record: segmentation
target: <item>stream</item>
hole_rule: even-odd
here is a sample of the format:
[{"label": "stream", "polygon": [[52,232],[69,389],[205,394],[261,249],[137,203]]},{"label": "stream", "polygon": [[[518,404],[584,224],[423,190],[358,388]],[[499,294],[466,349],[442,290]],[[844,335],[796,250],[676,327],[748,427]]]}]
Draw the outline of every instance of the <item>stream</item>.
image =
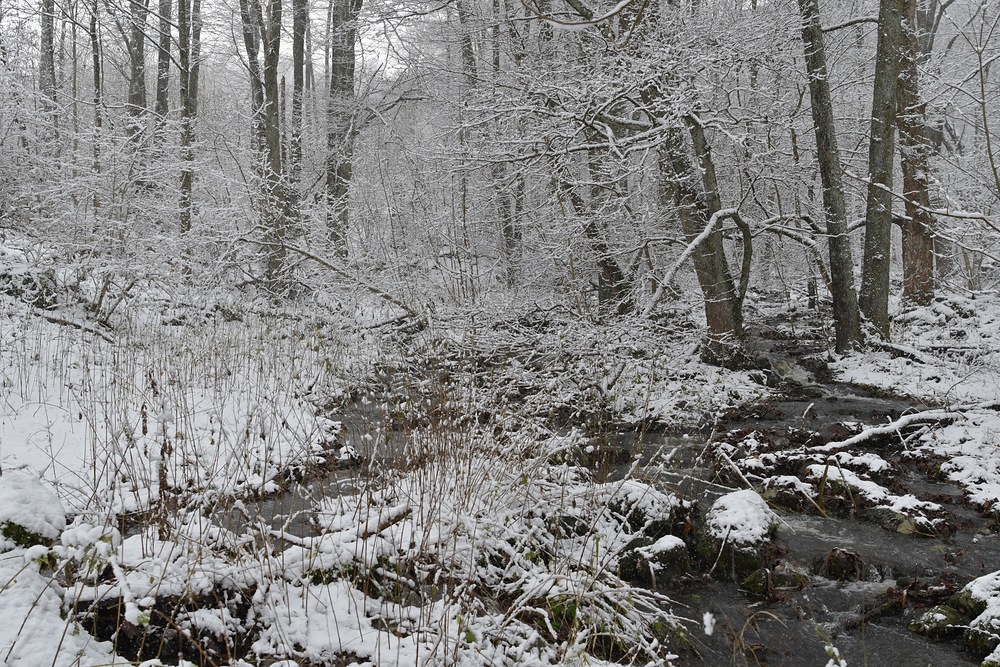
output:
[{"label": "stream", "polygon": [[[715,618],[714,632],[708,636],[695,624],[689,647],[683,648],[677,664],[716,667],[723,665],[823,666],[831,659],[826,647],[832,643],[849,665],[932,667],[976,666],[980,662],[964,651],[960,640],[936,642],[907,630],[907,622],[934,603],[905,599],[900,608],[886,613],[868,613],[891,596],[902,591],[937,587],[951,591],[1000,567],[1000,539],[993,520],[964,505],[959,487],[925,477],[903,462],[886,455],[898,467],[907,492],[945,505],[956,530],[943,539],[897,533],[855,516],[827,516],[779,510],[780,524],[774,543],[779,554],[771,570],[806,574],[808,583],[801,588],[781,589],[766,601],[742,591],[738,582],[723,576],[696,575],[683,582],[674,581],[660,589],[674,601],[676,614],[699,621],[707,611]],[[629,456],[611,456],[594,470],[598,480],[618,480],[630,474],[697,503],[704,510],[719,496],[732,490],[732,479],[722,484],[707,444],[717,432],[750,428],[779,431],[791,428],[830,434],[847,422],[884,423],[917,406],[901,399],[876,395],[859,387],[819,382],[806,370],[805,381],[784,386],[786,396],[722,420],[713,436],[621,433],[603,437],[600,445]],[[365,473],[357,469],[341,469],[275,497],[247,504],[233,521],[249,521],[300,536],[312,533],[311,510],[317,497],[356,492]],[[370,436],[380,426],[369,410],[344,418],[341,439],[369,459],[373,441],[390,443],[389,450],[377,452],[380,461],[391,460],[403,432]],[[835,549],[853,552],[859,563],[857,581],[840,581],[820,575],[818,565]]]}]

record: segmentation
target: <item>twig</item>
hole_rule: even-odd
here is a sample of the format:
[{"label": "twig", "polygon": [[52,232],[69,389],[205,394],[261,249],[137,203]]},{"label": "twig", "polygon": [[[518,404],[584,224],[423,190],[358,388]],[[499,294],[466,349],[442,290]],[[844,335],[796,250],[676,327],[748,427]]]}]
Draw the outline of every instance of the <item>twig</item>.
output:
[{"label": "twig", "polygon": [[86,325],[73,321],[49,315],[41,314],[39,316],[51,323],[65,326],[69,326],[97,336],[109,343],[113,344],[117,341],[100,331]]},{"label": "twig", "polygon": [[420,321],[424,321],[423,316],[392,295],[367,282],[358,281],[355,277],[350,275],[345,269],[337,266],[330,261],[301,248],[284,244],[252,239],[246,239],[253,243],[272,248],[279,248],[293,252],[313,261],[344,279],[357,283],[364,289],[406,312],[410,316]]}]

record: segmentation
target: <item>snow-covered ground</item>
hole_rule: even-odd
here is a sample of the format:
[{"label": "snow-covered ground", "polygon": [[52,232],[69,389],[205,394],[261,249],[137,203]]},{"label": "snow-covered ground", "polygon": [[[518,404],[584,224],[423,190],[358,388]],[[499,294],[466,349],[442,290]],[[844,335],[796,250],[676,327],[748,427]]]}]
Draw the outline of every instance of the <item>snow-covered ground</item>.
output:
[{"label": "snow-covered ground", "polygon": [[[502,323],[471,332],[442,321],[403,344],[368,327],[351,327],[304,308],[279,314],[223,302],[178,306],[183,299],[151,287],[121,306],[108,330],[74,307],[44,311],[4,294],[0,302],[0,661],[16,665],[207,664],[317,665],[333,661],[377,665],[669,664],[690,632],[709,631],[712,616],[694,608],[677,614],[669,597],[626,580],[619,570],[626,555],[664,573],[663,554],[685,550],[684,500],[637,478],[601,481],[579,464],[592,451],[577,431],[552,432],[554,422],[650,424],[677,430],[709,425],[723,413],[767,399],[773,392],[755,371],[727,371],[701,364],[690,328],[664,329],[649,325],[575,327],[553,320],[519,328]],[[964,488],[970,501],[985,507],[1000,502],[1000,417],[993,406],[1000,398],[1000,302],[986,297],[943,301],[898,318],[893,345],[830,360],[835,377],[950,410],[947,426],[930,422],[908,442],[913,454],[941,459],[941,472]],[[315,486],[294,487],[294,479],[322,480],[341,455],[336,410],[371,397],[384,420],[408,425],[362,433],[371,443],[391,444],[395,460],[366,459],[348,491],[324,494]],[[771,484],[791,483],[797,494],[810,494],[815,484],[840,483],[896,513],[937,511],[912,497],[890,493],[867,476],[879,474],[880,456],[842,453],[809,467],[810,481],[772,475]],[[755,491],[725,495],[708,516],[711,534],[734,543],[758,541],[773,530],[775,516]],[[262,497],[298,493],[315,522],[311,532],[277,528],[250,507]],[[760,450],[741,463],[750,477],[770,454]],[[15,266],[22,259],[10,250],[3,261]]]}]

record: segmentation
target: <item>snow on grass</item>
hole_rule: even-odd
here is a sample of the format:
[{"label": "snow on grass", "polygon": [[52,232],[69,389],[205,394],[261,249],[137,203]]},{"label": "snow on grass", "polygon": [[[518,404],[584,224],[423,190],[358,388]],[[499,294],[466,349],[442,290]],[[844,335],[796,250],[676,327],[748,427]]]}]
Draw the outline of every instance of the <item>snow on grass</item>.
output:
[{"label": "snow on grass", "polygon": [[664,352],[648,360],[631,360],[626,363],[619,379],[612,391],[612,403],[615,413],[632,422],[656,421],[669,426],[685,426],[704,418],[715,418],[728,408],[754,402],[770,395],[770,390],[752,379],[753,373],[746,371],[736,371],[705,365],[698,360],[696,347],[689,347],[683,355]]},{"label": "snow on grass", "polygon": [[51,584],[50,577],[38,574],[38,565],[27,558],[22,550],[0,555],[0,662],[10,667],[35,667],[42,665],[57,667],[94,667],[108,665],[126,665],[130,663],[114,654],[111,642],[99,642],[76,622],[63,617],[63,600]]},{"label": "snow on grass", "polygon": [[23,304],[0,302],[0,465],[4,470],[23,469],[59,482],[63,497],[74,510],[86,509],[97,500],[118,514],[148,508],[164,489],[209,490],[222,495],[263,493],[275,490],[280,475],[318,460],[327,438],[317,421],[310,394],[328,381],[337,343],[327,344],[308,323],[272,331],[269,323],[247,314],[244,322],[229,322],[216,318],[197,325],[175,326],[145,315],[142,326],[123,326],[111,343],[85,331],[50,323],[27,312]]},{"label": "snow on grass", "polygon": [[[574,664],[583,659],[599,664],[619,651],[650,664],[665,664],[670,658],[661,633],[674,634],[680,621],[666,610],[670,601],[654,592],[631,587],[614,576],[618,554],[656,521],[669,526],[681,501],[640,482],[594,483],[585,470],[552,462],[546,446],[508,444],[508,452],[498,453],[487,436],[474,436],[452,450],[406,473],[395,473],[361,494],[324,499],[318,519],[322,528],[319,536],[304,539],[281,555],[295,595],[275,598],[275,618],[303,617],[266,634],[259,649],[280,653],[279,638],[298,638],[303,658],[345,652],[368,658],[378,651],[377,664],[410,664],[413,655],[442,655],[443,650],[463,656],[464,664]],[[393,629],[398,637],[373,633],[367,624]],[[342,616],[349,620],[339,636],[331,634]],[[304,611],[288,612],[289,606],[309,610],[307,623]],[[370,592],[367,600],[357,593],[358,586]]]}]

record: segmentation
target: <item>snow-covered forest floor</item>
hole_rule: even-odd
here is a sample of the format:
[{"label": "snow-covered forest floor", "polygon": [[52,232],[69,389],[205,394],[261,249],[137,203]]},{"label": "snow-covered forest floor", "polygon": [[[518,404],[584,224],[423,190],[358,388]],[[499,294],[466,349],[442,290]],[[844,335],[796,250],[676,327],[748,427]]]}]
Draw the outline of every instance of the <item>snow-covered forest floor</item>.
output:
[{"label": "snow-covered forest floor", "polygon": [[[934,637],[961,634],[978,661],[1000,642],[1000,562],[979,564],[984,577],[950,578],[875,569],[876,553],[843,567],[835,548],[818,569],[795,561],[776,537],[795,529],[786,516],[844,517],[953,551],[957,534],[990,544],[998,540],[993,509],[1000,501],[1000,300],[993,294],[942,297],[931,307],[896,313],[893,343],[838,359],[828,351],[829,321],[808,310],[798,296],[751,295],[747,305],[760,367],[736,372],[707,366],[698,360],[699,304],[678,302],[653,319],[596,324],[552,304],[443,311],[416,322],[372,298],[276,305],[250,297],[146,281],[120,293],[98,280],[39,270],[13,245],[0,249],[0,659],[10,665],[196,664],[203,665],[385,665],[712,664],[712,638],[724,640],[734,665],[758,658],[746,628],[716,628],[718,612],[691,592],[718,580],[777,619],[787,590],[844,586],[844,580],[879,581],[880,614],[850,610],[867,621],[896,613]],[[831,665],[839,665],[838,636],[854,626],[823,621],[813,634]],[[959,489],[951,500],[921,489],[910,473]],[[934,626],[947,607],[958,615]]]}]

